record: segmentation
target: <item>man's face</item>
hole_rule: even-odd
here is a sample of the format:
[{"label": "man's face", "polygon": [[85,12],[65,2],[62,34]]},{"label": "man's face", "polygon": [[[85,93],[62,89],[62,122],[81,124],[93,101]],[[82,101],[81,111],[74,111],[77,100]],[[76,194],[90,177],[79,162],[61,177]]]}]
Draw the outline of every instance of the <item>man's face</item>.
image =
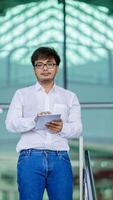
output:
[{"label": "man's face", "polygon": [[58,70],[58,65],[57,67],[56,62],[54,58],[47,58],[43,59],[45,58],[41,58],[37,60],[36,59],[35,64],[34,71],[37,78],[39,82],[49,82],[53,81],[55,77]]}]

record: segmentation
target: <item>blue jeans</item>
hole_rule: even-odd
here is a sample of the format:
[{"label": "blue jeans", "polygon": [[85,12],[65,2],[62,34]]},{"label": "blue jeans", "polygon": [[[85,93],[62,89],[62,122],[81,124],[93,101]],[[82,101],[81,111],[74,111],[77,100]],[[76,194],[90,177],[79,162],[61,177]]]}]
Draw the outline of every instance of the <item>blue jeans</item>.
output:
[{"label": "blue jeans", "polygon": [[19,200],[42,200],[43,198],[44,190],[46,189],[49,199],[50,200],[71,200],[74,198],[72,197],[73,191],[73,178],[72,169],[69,157],[66,151],[57,151],[45,150],[29,149],[27,150],[22,150],[20,153],[17,166],[17,176],[19,195]]}]

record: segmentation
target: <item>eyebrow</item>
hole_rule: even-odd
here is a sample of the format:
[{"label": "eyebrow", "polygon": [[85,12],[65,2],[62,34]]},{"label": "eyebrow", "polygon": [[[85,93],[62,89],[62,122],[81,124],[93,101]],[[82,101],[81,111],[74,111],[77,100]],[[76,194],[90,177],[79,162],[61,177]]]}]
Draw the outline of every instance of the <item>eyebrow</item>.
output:
[{"label": "eyebrow", "polygon": [[[56,63],[56,61],[50,60],[49,60],[45,63],[53,62],[51,63]],[[36,63],[43,63],[43,61],[36,61]]]}]

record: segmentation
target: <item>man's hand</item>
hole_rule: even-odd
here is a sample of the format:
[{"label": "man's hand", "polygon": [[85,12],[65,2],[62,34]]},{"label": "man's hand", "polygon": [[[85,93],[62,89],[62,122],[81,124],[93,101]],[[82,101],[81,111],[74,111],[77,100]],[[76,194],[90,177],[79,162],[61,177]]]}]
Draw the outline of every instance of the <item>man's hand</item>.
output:
[{"label": "man's hand", "polygon": [[54,133],[58,133],[62,130],[63,126],[63,122],[61,118],[60,120],[55,120],[46,124],[46,126],[50,131]]},{"label": "man's hand", "polygon": [[41,115],[51,114],[51,112],[47,111],[46,112],[42,112],[38,113],[36,117],[34,119],[35,122],[37,122],[38,116]]},{"label": "man's hand", "polygon": [[47,111],[45,112],[41,112],[37,114],[38,115],[36,116],[41,115],[51,114],[51,112]]}]

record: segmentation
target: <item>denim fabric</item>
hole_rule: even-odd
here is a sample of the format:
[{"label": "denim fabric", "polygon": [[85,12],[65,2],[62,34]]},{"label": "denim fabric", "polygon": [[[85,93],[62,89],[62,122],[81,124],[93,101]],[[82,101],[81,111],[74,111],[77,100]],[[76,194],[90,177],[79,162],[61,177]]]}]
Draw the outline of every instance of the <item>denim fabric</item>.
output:
[{"label": "denim fabric", "polygon": [[22,150],[20,153],[17,166],[17,178],[19,194],[19,200],[42,200],[43,198],[44,190],[46,189],[48,194],[49,200],[71,200],[73,199],[72,195],[73,191],[73,178],[72,169],[69,157],[67,152],[65,151],[59,151],[43,150],[30,149],[26,150]]}]

